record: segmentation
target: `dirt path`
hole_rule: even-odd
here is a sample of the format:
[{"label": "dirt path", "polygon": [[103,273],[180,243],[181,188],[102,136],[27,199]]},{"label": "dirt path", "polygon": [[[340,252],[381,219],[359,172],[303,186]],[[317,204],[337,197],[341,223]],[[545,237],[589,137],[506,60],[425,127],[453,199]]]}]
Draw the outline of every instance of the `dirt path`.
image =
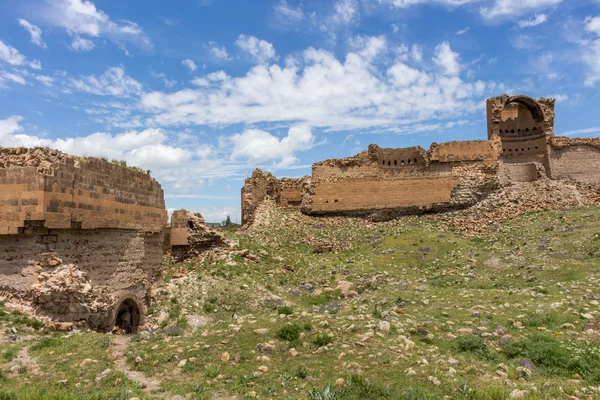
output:
[{"label": "dirt path", "polygon": [[128,346],[129,336],[113,335],[111,339],[112,354],[115,362],[115,369],[121,372],[127,376],[127,378],[144,386],[143,392],[149,395],[152,391],[160,389],[160,381],[154,378],[147,377],[141,372],[128,369],[124,353]]}]

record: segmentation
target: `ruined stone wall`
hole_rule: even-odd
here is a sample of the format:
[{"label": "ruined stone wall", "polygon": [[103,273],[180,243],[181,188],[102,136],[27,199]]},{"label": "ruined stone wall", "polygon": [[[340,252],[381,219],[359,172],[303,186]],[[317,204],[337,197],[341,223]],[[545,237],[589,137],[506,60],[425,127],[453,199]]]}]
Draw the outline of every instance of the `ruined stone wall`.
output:
[{"label": "ruined stone wall", "polygon": [[417,147],[393,149],[389,148],[377,148],[378,152],[377,157],[378,164],[380,171],[384,174],[411,174],[427,170],[428,160],[426,152],[423,148],[417,146]]},{"label": "ruined stone wall", "polygon": [[173,246],[184,245],[188,245],[188,216],[187,218],[188,210],[175,210],[171,216],[170,232],[170,245]]},{"label": "ruined stone wall", "polygon": [[373,162],[369,159],[364,157],[348,157],[350,158],[338,159],[330,159],[313,164],[312,169],[312,179],[316,181],[334,178],[356,178],[375,177],[379,175],[379,169],[377,163]]},{"label": "ruined stone wall", "polygon": [[107,321],[97,316],[92,318],[91,314],[99,313],[107,318],[119,299],[123,296],[134,297],[143,301],[148,298],[151,285],[161,278],[163,232],[153,233],[133,230],[111,229],[76,230],[52,230],[27,228],[27,233],[0,237],[0,289],[12,294],[16,297],[31,300],[36,293],[35,285],[39,283],[39,275],[36,271],[36,264],[41,254],[53,254],[65,264],[72,264],[87,275],[90,285],[89,291],[100,293],[105,297],[101,304],[80,304],[75,302],[71,308],[66,304],[59,304],[56,299],[37,304],[38,312],[59,321],[75,322],[84,320],[90,322],[90,327],[97,329],[106,329],[113,321]]},{"label": "ruined stone wall", "polygon": [[115,323],[115,314],[124,300],[134,304],[138,314],[142,313],[152,284],[160,279],[162,259],[163,230],[166,220],[163,191],[159,184],[146,173],[98,159],[79,158],[48,149],[21,149],[0,149],[0,291],[11,294],[16,300],[30,301],[36,312],[57,321],[73,322],[96,329],[108,329]]},{"label": "ruined stone wall", "polygon": [[468,161],[490,161],[495,162],[498,158],[497,141],[493,139],[491,140],[483,140],[455,142],[450,142],[438,144],[436,143],[432,144],[429,151],[429,158],[432,163],[436,161],[442,163]]},{"label": "ruined stone wall", "polygon": [[0,234],[15,234],[24,228],[27,221],[43,221],[43,226],[50,229],[69,229],[74,228],[87,229],[110,228],[137,229],[156,232],[161,230],[166,220],[163,191],[159,184],[146,173],[119,166],[99,159],[85,159],[65,155],[55,150],[41,149],[0,149]]},{"label": "ruined stone wall", "polygon": [[306,177],[301,178],[282,178],[278,180],[279,188],[279,206],[286,208],[296,208],[300,206],[302,201],[302,186],[304,181]]},{"label": "ruined stone wall", "polygon": [[269,172],[264,172],[259,169],[255,169],[253,172],[251,177],[246,179],[241,191],[241,209],[242,225],[245,226],[251,225],[254,220],[256,211],[261,202],[268,197],[278,202],[279,200],[279,185],[277,179]]},{"label": "ruined stone wall", "polygon": [[538,178],[538,168],[535,163],[531,162],[527,163],[502,163],[500,167],[500,175],[502,180],[508,182],[535,182]]},{"label": "ruined stone wall", "polygon": [[577,139],[565,137],[554,137],[550,139],[548,147],[548,157],[550,177],[553,179],[566,179],[573,180],[584,183],[600,184],[600,138],[583,138]]}]

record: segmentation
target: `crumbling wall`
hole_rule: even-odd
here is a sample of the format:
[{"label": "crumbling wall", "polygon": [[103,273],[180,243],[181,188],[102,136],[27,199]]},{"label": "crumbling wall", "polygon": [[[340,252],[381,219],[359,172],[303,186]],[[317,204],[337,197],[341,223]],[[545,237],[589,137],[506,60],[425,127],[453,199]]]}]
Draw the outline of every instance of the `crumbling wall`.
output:
[{"label": "crumbling wall", "polygon": [[[160,279],[162,259],[163,229],[166,219],[163,191],[159,184],[146,173],[102,160],[74,157],[49,149],[0,149],[0,290],[11,295],[15,301],[30,301],[37,313],[53,320],[100,329],[109,329],[115,322],[115,313],[122,301],[129,301],[141,314],[148,301],[151,285]],[[136,323],[142,320],[143,315],[136,319]]]},{"label": "crumbling wall", "polygon": [[282,178],[278,180],[279,188],[279,206],[286,208],[296,208],[300,207],[302,200],[302,188],[304,180],[308,177],[304,177],[302,178]]},{"label": "crumbling wall", "polygon": [[426,151],[417,145],[416,147],[404,148],[399,148],[395,149],[391,148],[381,148],[377,147],[377,163],[381,172],[384,174],[410,174],[425,170],[428,166],[429,162]]},{"label": "crumbling wall", "polygon": [[355,156],[341,159],[332,159],[326,160],[313,164],[312,169],[312,179],[316,181],[334,178],[355,178],[376,177],[379,173],[379,169],[377,163],[367,158]]},{"label": "crumbling wall", "polygon": [[502,163],[500,167],[500,177],[503,181],[507,182],[533,182],[539,179],[539,169],[541,165],[531,162],[527,163]]},{"label": "crumbling wall", "polygon": [[564,179],[573,180],[584,183],[600,184],[600,138],[580,138],[554,137],[550,139],[548,147],[548,160],[551,179]]},{"label": "crumbling wall", "polygon": [[429,158],[432,163],[436,161],[442,163],[469,161],[488,161],[495,162],[498,158],[498,139],[492,139],[486,140],[465,141],[459,142],[433,143],[430,148],[429,153]]},{"label": "crumbling wall", "polygon": [[122,167],[99,159],[69,156],[55,150],[43,149],[2,149],[0,151],[0,234],[15,234],[25,227],[25,221],[43,221],[43,227],[51,229],[69,229],[74,228],[89,229],[108,228],[141,229],[157,232],[161,230],[166,219],[163,190],[157,182],[144,172]]},{"label": "crumbling wall", "polygon": [[241,208],[242,226],[250,226],[254,220],[256,211],[262,201],[269,198],[279,202],[279,185],[277,179],[269,172],[264,172],[259,169],[255,169],[253,172],[251,177],[246,179],[245,183],[241,191]]},{"label": "crumbling wall", "polygon": [[171,217],[171,256],[175,262],[180,262],[194,258],[209,250],[228,248],[231,246],[227,240],[221,233],[207,227],[204,219],[200,213],[192,213],[186,210],[176,210]]}]

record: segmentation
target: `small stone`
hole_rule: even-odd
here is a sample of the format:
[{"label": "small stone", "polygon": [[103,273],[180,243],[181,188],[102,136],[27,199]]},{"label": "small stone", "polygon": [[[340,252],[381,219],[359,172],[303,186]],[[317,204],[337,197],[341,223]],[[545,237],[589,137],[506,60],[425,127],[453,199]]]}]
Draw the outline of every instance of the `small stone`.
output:
[{"label": "small stone", "polygon": [[509,335],[503,335],[499,340],[499,344],[502,345],[506,345],[512,342],[512,337]]},{"label": "small stone", "polygon": [[145,341],[149,341],[151,338],[151,333],[147,331],[143,331],[139,333],[140,340]]},{"label": "small stone", "polygon": [[520,366],[528,369],[531,371],[533,371],[535,369],[535,365],[534,364],[530,359],[526,358],[525,358],[521,360],[520,365]]},{"label": "small stone", "polygon": [[269,333],[269,329],[265,328],[261,328],[253,330],[253,333],[260,335],[267,335]]},{"label": "small stone", "polygon": [[184,368],[187,363],[187,359],[184,359],[180,361],[177,366],[179,368]]},{"label": "small stone", "polygon": [[528,395],[528,391],[527,390],[523,390],[515,389],[509,394],[509,398],[523,398],[527,396]]},{"label": "small stone", "polygon": [[61,381],[57,381],[57,384],[64,386],[67,386],[68,382],[68,380],[59,380]]},{"label": "small stone", "polygon": [[560,328],[564,330],[575,330],[575,325],[571,323],[565,323],[561,325],[560,324]]},{"label": "small stone", "polygon": [[588,313],[583,313],[582,312],[581,317],[588,320],[593,320],[595,318],[592,314]]},{"label": "small stone", "polygon": [[507,376],[506,372],[505,372],[501,370],[497,370],[496,369],[495,374],[498,376],[503,378]]},{"label": "small stone", "polygon": [[98,382],[99,382],[108,376],[112,371],[111,369],[105,369],[105,370],[101,372],[96,376],[95,381]]},{"label": "small stone", "polygon": [[258,369],[258,371],[265,373],[269,371],[269,368],[266,366],[259,366]]},{"label": "small stone", "polygon": [[288,351],[289,355],[293,357],[296,357],[298,354],[297,350],[293,348],[290,348]]},{"label": "small stone", "polygon": [[223,352],[220,357],[220,360],[223,362],[228,362],[230,359],[230,354],[227,352]]},{"label": "small stone", "polygon": [[439,379],[435,377],[431,376],[429,376],[428,379],[428,381],[432,382],[434,385],[439,386],[441,383]]},{"label": "small stone", "polygon": [[380,321],[377,326],[378,330],[384,333],[388,333],[390,331],[391,327],[390,323],[387,321]]},{"label": "small stone", "polygon": [[344,384],[345,384],[345,380],[342,378],[337,378],[335,382],[335,386],[339,389],[343,388]]},{"label": "small stone", "polygon": [[405,372],[407,376],[413,376],[417,374],[415,370],[411,368],[408,368]]},{"label": "small stone", "polygon": [[134,361],[135,361],[136,364],[140,364],[143,363],[143,359],[139,356],[137,356]]}]

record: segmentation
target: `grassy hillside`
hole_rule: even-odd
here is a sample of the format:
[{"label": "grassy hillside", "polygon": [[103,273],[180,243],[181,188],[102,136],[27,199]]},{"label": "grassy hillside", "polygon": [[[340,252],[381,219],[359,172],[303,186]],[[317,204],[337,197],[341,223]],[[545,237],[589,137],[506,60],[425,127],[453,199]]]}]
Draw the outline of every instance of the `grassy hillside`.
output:
[{"label": "grassy hillside", "polygon": [[600,207],[593,207],[524,213],[473,237],[459,234],[447,215],[404,218],[386,223],[371,223],[356,219],[311,218],[292,211],[268,209],[255,229],[228,231],[227,236],[238,243],[235,249],[201,261],[175,264],[165,261],[165,282],[158,289],[149,317],[154,330],[123,340],[116,336],[93,333],[47,333],[40,324],[0,307],[2,332],[14,327],[25,340],[13,342],[5,332],[0,338],[0,399],[25,398],[161,398],[238,399],[413,399],[600,398]]}]

